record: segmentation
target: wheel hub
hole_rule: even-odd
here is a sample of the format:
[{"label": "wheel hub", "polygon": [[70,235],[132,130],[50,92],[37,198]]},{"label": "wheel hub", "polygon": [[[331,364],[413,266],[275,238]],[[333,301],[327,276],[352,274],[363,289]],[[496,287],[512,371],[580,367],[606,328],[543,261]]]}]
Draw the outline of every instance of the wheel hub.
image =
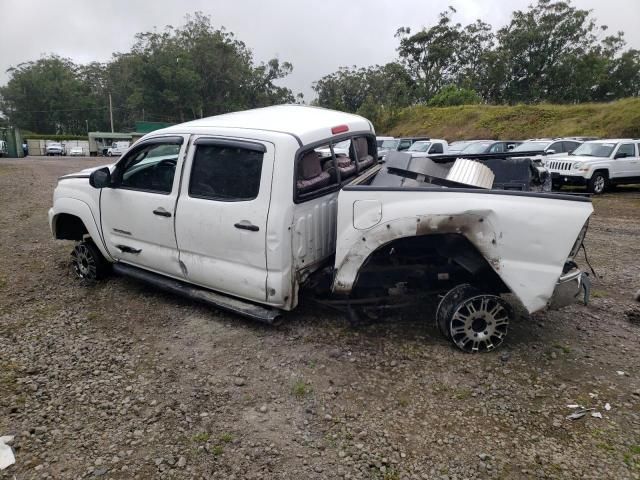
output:
[{"label": "wheel hub", "polygon": [[465,300],[455,308],[451,318],[450,327],[451,337],[458,347],[467,352],[489,351],[500,345],[506,336],[509,322],[509,312],[505,302],[499,297],[492,295],[479,295]]}]

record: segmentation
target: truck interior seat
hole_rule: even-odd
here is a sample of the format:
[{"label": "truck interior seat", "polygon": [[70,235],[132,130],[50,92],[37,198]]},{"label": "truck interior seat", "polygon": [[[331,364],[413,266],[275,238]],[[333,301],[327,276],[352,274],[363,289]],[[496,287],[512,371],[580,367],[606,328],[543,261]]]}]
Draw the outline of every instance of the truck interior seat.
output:
[{"label": "truck interior seat", "polygon": [[369,150],[368,143],[366,138],[361,137],[353,140],[355,144],[356,149],[358,158],[358,163],[361,169],[367,168],[373,164],[374,162],[373,156],[369,155]]},{"label": "truck interior seat", "polygon": [[329,172],[323,171],[320,158],[317,152],[311,151],[303,155],[298,166],[297,187],[299,193],[305,193],[322,188],[330,183],[331,176]]},{"label": "truck interior seat", "polygon": [[346,155],[342,154],[337,154],[336,159],[337,167],[340,172],[341,178],[342,179],[348,178],[355,175],[356,171],[356,166],[352,159]]}]

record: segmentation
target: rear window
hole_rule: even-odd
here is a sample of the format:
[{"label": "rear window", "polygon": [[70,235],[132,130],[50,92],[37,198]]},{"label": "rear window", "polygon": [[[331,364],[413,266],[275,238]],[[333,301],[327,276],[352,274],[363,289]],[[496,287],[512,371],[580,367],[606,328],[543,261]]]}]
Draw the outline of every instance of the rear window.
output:
[{"label": "rear window", "polygon": [[255,199],[258,195],[259,191],[264,152],[234,146],[220,145],[197,145],[194,157],[189,186],[189,195],[194,197],[222,201],[246,201]]}]

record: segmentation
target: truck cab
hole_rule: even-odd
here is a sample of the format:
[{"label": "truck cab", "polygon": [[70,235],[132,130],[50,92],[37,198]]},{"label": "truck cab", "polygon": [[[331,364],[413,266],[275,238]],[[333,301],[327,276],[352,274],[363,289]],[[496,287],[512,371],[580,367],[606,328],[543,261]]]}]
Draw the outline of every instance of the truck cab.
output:
[{"label": "truck cab", "polygon": [[[392,307],[410,295],[446,293],[458,288],[438,314],[443,332],[465,351],[488,351],[501,343],[506,331],[508,309],[499,295],[513,292],[530,312],[544,308],[562,284],[576,296],[583,286],[583,275],[572,262],[586,230],[586,222],[592,210],[588,199],[490,190],[491,172],[487,167],[473,163],[473,171],[481,170],[484,188],[456,181],[470,176],[467,164],[438,166],[448,176],[406,188],[374,184],[380,170],[373,124],[361,116],[306,106],[277,106],[201,119],[152,132],[138,141],[114,164],[60,177],[48,218],[54,238],[77,241],[72,254],[72,266],[78,277],[92,282],[107,274],[109,268],[216,306],[269,322],[285,311],[295,310],[303,290],[319,301],[358,316],[367,308]],[[454,311],[462,300],[478,299],[481,294],[487,314],[501,317],[477,339],[452,334]]]}]

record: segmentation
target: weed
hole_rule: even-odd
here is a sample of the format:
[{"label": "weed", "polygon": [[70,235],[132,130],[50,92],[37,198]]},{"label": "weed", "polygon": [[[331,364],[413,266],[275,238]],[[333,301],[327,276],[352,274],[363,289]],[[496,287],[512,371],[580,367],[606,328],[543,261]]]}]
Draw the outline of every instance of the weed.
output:
[{"label": "weed", "polygon": [[390,470],[389,470],[384,473],[383,480],[400,480],[400,476],[398,472],[392,469]]},{"label": "weed", "polygon": [[233,437],[231,433],[226,432],[221,434],[220,439],[223,443],[229,443],[233,441]]},{"label": "weed", "polygon": [[299,379],[293,383],[291,391],[294,396],[298,398],[301,398],[312,392],[312,388],[303,380]]},{"label": "weed", "polygon": [[470,398],[472,393],[471,390],[467,389],[460,388],[455,392],[454,397],[460,400],[464,400]]},{"label": "weed", "polygon": [[210,438],[210,434],[206,432],[201,432],[197,434],[196,434],[192,437],[192,441],[199,443],[203,443],[207,442]]},{"label": "weed", "polygon": [[224,449],[222,445],[216,445],[212,447],[211,452],[213,455],[218,456],[222,455],[224,453]]},{"label": "weed", "polygon": [[615,447],[609,443],[605,441],[604,441],[596,444],[597,447],[607,452],[613,452],[615,451]]},{"label": "weed", "polygon": [[591,296],[594,298],[604,298],[608,297],[608,293],[602,290],[592,290],[591,292]]}]

